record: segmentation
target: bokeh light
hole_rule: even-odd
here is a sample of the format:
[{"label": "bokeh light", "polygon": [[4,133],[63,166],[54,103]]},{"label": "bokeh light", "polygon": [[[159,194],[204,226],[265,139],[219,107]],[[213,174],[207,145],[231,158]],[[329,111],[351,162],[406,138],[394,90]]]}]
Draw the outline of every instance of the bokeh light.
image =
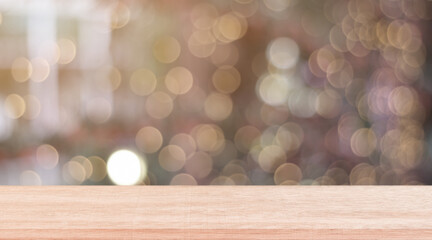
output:
[{"label": "bokeh light", "polygon": [[170,70],[167,74],[165,78],[165,84],[168,90],[172,93],[177,95],[186,93],[192,88],[193,82],[193,77],[190,71],[187,69],[183,67],[175,67]]},{"label": "bokeh light", "polygon": [[11,67],[11,72],[13,77],[15,81],[19,82],[23,82],[27,81],[30,77],[32,73],[32,65],[28,59],[21,57],[14,60]]},{"label": "bokeh light", "polygon": [[40,176],[36,172],[29,170],[25,170],[27,171],[23,171],[20,175],[20,185],[34,185],[32,186],[42,185],[42,182]]},{"label": "bokeh light", "polygon": [[140,96],[145,96],[151,94],[155,89],[157,84],[157,80],[156,77],[152,71],[145,69],[139,69],[135,71],[134,71],[130,79],[130,87],[133,93],[134,93]]},{"label": "bokeh light", "polygon": [[138,148],[146,153],[153,153],[159,150],[162,145],[163,141],[163,138],[159,130],[153,127],[149,126],[140,129],[137,133],[135,140]]},{"label": "bokeh light", "polygon": [[285,69],[289,68],[294,67],[298,60],[300,51],[295,41],[289,38],[284,37],[282,38],[278,38],[272,41],[269,45],[267,51],[267,57],[270,63],[278,68]]},{"label": "bokeh light", "polygon": [[197,183],[193,176],[184,173],[180,173],[173,177],[170,182],[170,185],[197,185]]},{"label": "bokeh light", "polygon": [[207,116],[211,119],[215,121],[221,121],[227,118],[228,118],[232,111],[233,107],[233,103],[230,97],[226,95],[218,93],[212,93],[210,94],[209,94],[205,101],[204,105],[204,109]]},{"label": "bokeh light", "polygon": [[59,155],[57,151],[53,146],[46,144],[39,146],[36,151],[36,159],[39,164],[43,167],[47,169],[51,169],[55,167],[58,163],[59,159]]},{"label": "bokeh light", "polygon": [[11,118],[14,119],[20,118],[24,114],[26,109],[26,105],[24,100],[20,95],[16,94],[11,94],[6,97],[6,98],[4,102],[4,107],[6,115]]},{"label": "bokeh light", "polygon": [[147,166],[145,162],[137,155],[133,152],[128,150],[118,150],[112,154],[109,158],[107,162],[107,172],[109,177],[115,184],[120,185],[132,185],[136,184],[140,182],[144,179],[147,174]]},{"label": "bokeh light", "polygon": [[179,42],[174,38],[170,36],[163,36],[159,38],[158,38],[154,44],[153,47],[153,54],[156,59],[160,62],[163,63],[169,63],[173,62],[179,57],[181,50],[181,48]]},{"label": "bokeh light", "polygon": [[45,81],[50,73],[50,65],[45,59],[41,58],[35,58],[31,60],[32,67],[31,80],[36,82],[40,82]]},{"label": "bokeh light", "polygon": [[169,172],[175,172],[181,169],[184,165],[186,160],[186,156],[184,151],[183,150],[183,149],[176,145],[168,145],[161,150],[158,157],[160,166],[165,170]]},{"label": "bokeh light", "polygon": [[432,2],[425,0],[406,1],[334,0],[268,0],[200,1],[184,0],[181,4],[165,1],[134,1],[116,0],[105,2],[90,0],[83,2],[50,1],[39,3],[5,1],[0,6],[0,171],[0,184],[39,185],[67,184],[98,185],[111,184],[130,185],[333,185],[432,184],[432,130],[431,126],[432,78]]},{"label": "bokeh light", "polygon": [[68,39],[59,39],[57,43],[59,50],[59,58],[58,63],[61,64],[68,64],[73,61],[76,55],[76,46],[74,42]]},{"label": "bokeh light", "polygon": [[233,67],[228,65],[219,68],[213,73],[212,77],[212,81],[214,86],[219,92],[223,93],[228,94],[232,93],[238,89],[240,85],[241,79],[240,73]]}]

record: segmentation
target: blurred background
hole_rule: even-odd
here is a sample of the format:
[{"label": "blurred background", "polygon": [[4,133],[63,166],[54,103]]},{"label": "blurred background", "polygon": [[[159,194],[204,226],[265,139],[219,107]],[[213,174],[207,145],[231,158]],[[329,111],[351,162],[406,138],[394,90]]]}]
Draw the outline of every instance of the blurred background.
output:
[{"label": "blurred background", "polygon": [[274,0],[197,1],[193,0],[115,1],[84,0],[76,1],[42,0],[38,1],[0,0],[0,184],[18,185],[97,184],[138,185],[200,184],[245,185],[300,184],[304,185],[377,184],[432,184],[432,131],[431,127],[432,57],[432,2],[420,0],[342,1],[336,0],[308,0],[296,1]]}]

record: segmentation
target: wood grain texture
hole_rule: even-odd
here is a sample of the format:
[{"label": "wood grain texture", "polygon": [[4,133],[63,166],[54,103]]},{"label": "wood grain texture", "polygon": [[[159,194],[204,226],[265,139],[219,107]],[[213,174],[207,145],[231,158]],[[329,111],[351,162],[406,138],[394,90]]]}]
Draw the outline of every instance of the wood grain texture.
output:
[{"label": "wood grain texture", "polygon": [[72,186],[18,187],[6,186],[0,188],[0,239],[7,239],[432,239],[432,188],[425,186],[342,186],[315,187],[297,186],[141,186],[130,187],[110,186]]}]

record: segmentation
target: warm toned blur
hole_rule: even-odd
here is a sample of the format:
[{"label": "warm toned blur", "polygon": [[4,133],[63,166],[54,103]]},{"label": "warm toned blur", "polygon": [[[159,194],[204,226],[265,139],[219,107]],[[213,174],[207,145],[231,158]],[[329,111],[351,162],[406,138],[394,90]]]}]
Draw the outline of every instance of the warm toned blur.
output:
[{"label": "warm toned blur", "polygon": [[100,1],[96,0],[68,1],[43,0],[39,1],[4,0],[0,5],[0,184],[20,185],[81,184],[155,185],[258,184],[309,185],[356,184],[432,184],[432,123],[430,119],[432,94],[432,2],[424,0],[378,1],[313,0],[159,1]]}]

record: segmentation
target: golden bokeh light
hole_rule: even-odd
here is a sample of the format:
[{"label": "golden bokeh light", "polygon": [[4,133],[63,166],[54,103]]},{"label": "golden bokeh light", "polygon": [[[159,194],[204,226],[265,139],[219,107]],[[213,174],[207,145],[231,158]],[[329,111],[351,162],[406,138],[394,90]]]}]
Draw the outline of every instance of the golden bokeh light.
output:
[{"label": "golden bokeh light", "polygon": [[129,84],[132,91],[134,93],[139,96],[146,96],[152,93],[155,89],[157,84],[157,80],[156,77],[153,72],[147,69],[145,69],[141,68],[133,72],[130,79]]},{"label": "golden bokeh light", "polygon": [[157,60],[162,63],[171,63],[178,59],[180,55],[181,49],[181,47],[178,41],[174,38],[170,36],[162,36],[156,40],[153,46],[153,55],[156,59]]},{"label": "golden bokeh light", "polygon": [[13,119],[17,119],[21,117],[25,113],[26,109],[26,105],[25,101],[20,95],[16,94],[11,94],[6,97],[6,98],[4,102],[4,105],[6,116]]},{"label": "golden bokeh light", "polygon": [[372,166],[366,163],[360,163],[353,168],[349,176],[350,184],[353,185],[375,185],[376,183],[376,169]]},{"label": "golden bokeh light", "polygon": [[[332,62],[338,59],[338,55],[337,53],[333,51],[333,48],[327,45],[317,50],[316,55],[317,53],[316,58],[317,64],[321,71],[327,73],[328,70],[327,69]],[[336,63],[338,63],[341,61],[335,63],[335,65],[336,66],[338,66]]]},{"label": "golden bokeh light", "polygon": [[74,161],[78,163],[82,166],[85,171],[85,179],[88,179],[92,176],[93,172],[93,166],[91,162],[88,158],[84,157],[85,156],[77,155],[79,156],[74,156],[74,157],[70,159],[70,162]]},{"label": "golden bokeh light", "polygon": [[107,174],[106,169],[106,162],[101,158],[97,156],[92,156],[87,159],[91,162],[93,170],[91,176],[90,175],[90,180],[94,182],[99,182],[103,180],[106,176]]},{"label": "golden bokeh light", "polygon": [[15,81],[20,82],[24,82],[28,80],[32,74],[33,68],[31,63],[28,59],[21,57],[14,60],[11,67],[11,72],[13,77]]},{"label": "golden bokeh light", "polygon": [[351,138],[351,148],[354,154],[361,157],[366,157],[372,154],[372,153],[375,149],[377,144],[377,139],[375,134],[372,129],[362,128],[354,132],[354,133]]},{"label": "golden bokeh light", "polygon": [[259,154],[258,159],[259,166],[266,172],[272,173],[282,164],[286,161],[286,155],[283,149],[280,147],[276,145],[271,145],[263,148]]},{"label": "golden bokeh light", "polygon": [[394,129],[389,131],[381,138],[380,145],[382,155],[380,160],[383,164],[390,165],[398,170],[409,170],[414,168],[418,166],[421,162],[422,154],[423,156],[424,143],[421,139],[423,138],[423,133],[421,129],[416,129],[415,125],[411,125],[408,129]]},{"label": "golden bokeh light", "polygon": [[74,42],[69,39],[62,38],[57,41],[57,45],[59,49],[59,56],[58,63],[61,64],[68,64],[72,62],[75,58],[76,54],[76,46]]},{"label": "golden bokeh light", "polygon": [[197,182],[194,177],[188,174],[182,173],[176,175],[171,179],[170,184],[171,185],[197,185]]},{"label": "golden bokeh light", "polygon": [[215,178],[211,181],[210,185],[235,185],[235,182],[229,177],[223,176],[219,176]]},{"label": "golden bokeh light", "polygon": [[296,164],[290,163],[284,163],[277,168],[274,174],[274,180],[275,184],[280,185],[287,185],[298,184],[301,180],[303,175],[301,170]]},{"label": "golden bokeh light", "polygon": [[319,115],[325,118],[333,118],[339,115],[340,112],[342,107],[342,99],[340,95],[335,91],[330,89],[327,89],[323,91],[317,96],[315,105],[316,111]]},{"label": "golden bokeh light", "polygon": [[36,150],[36,160],[38,164],[42,167],[46,169],[52,169],[57,166],[57,165],[59,161],[59,154],[57,150],[52,146],[48,144],[46,144],[39,146]]},{"label": "golden bokeh light", "polygon": [[46,60],[42,58],[35,58],[31,60],[32,67],[31,80],[37,82],[42,82],[46,80],[50,73],[50,65],[47,60]]},{"label": "golden bokeh light", "polygon": [[63,177],[63,178],[68,184],[75,185],[80,184],[84,182],[86,177],[86,173],[85,169],[79,162],[75,161],[70,161],[63,165],[62,171]]},{"label": "golden bokeh light", "polygon": [[213,74],[212,77],[212,82],[214,86],[219,92],[227,94],[233,93],[235,91],[239,88],[241,80],[241,78],[240,74],[237,69],[231,66],[226,65],[226,66],[219,67]]},{"label": "golden bokeh light", "polygon": [[417,102],[417,94],[412,90],[409,87],[401,86],[394,89],[390,92],[388,104],[391,112],[398,116],[406,116],[415,111],[415,109]]},{"label": "golden bokeh light", "polygon": [[223,131],[217,126],[213,124],[203,124],[197,126],[192,130],[191,134],[194,138],[198,148],[199,149],[203,151],[210,152],[215,152],[219,151],[223,146],[224,148],[224,143],[225,139]]},{"label": "golden bokeh light", "polygon": [[174,145],[168,145],[163,148],[162,149],[159,154],[158,159],[160,166],[165,170],[169,172],[175,172],[183,168],[184,165],[186,160],[186,155],[182,148],[178,146]]},{"label": "golden bokeh light", "polygon": [[398,159],[400,166],[401,166],[405,169],[413,169],[417,167],[421,164],[422,157],[424,150],[424,142],[415,138],[410,138],[406,137],[401,143],[400,149],[398,153]]},{"label": "golden bokeh light", "polygon": [[188,92],[192,87],[193,83],[193,78],[192,74],[187,68],[183,67],[173,67],[167,74],[165,78],[165,85],[170,92],[177,95],[184,94]]},{"label": "golden bokeh light", "polygon": [[247,22],[243,16],[237,14],[233,13],[228,13],[219,17],[216,23],[213,27],[213,32],[215,36],[219,41],[227,43],[237,40],[244,36],[246,32],[247,28]]},{"label": "golden bokeh light", "polygon": [[219,93],[214,92],[214,93],[209,94],[205,101],[204,105],[204,109],[207,116],[211,119],[215,121],[220,121],[224,120],[230,116],[232,112],[233,108],[233,103],[231,98],[227,95]]},{"label": "golden bokeh light", "polygon": [[163,142],[163,138],[161,132],[157,129],[156,128],[151,126],[147,126],[140,129],[137,133],[135,139],[136,146],[142,151],[146,153],[153,153],[158,151],[161,147]]}]

